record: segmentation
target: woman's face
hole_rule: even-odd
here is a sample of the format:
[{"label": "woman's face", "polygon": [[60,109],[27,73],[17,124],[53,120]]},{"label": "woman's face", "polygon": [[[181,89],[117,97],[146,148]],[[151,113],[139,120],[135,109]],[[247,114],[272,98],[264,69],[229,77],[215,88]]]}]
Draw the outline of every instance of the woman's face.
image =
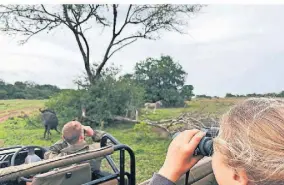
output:
[{"label": "woman's face", "polygon": [[212,166],[213,170],[216,180],[218,183],[218,185],[246,185],[247,183],[246,178],[245,180],[243,174],[236,174],[235,170],[232,170],[234,169],[228,167],[223,161],[224,161],[224,157],[223,156],[220,152],[217,151],[213,153],[212,160]]}]

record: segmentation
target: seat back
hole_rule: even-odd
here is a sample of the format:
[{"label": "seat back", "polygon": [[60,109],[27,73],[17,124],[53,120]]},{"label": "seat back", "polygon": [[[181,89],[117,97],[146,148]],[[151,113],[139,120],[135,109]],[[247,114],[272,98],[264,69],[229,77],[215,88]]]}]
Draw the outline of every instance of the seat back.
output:
[{"label": "seat back", "polygon": [[70,166],[65,168],[57,169],[41,174],[34,176],[32,183],[32,185],[77,185],[86,183],[91,181],[91,168],[89,163],[85,163],[83,164],[79,164]]},{"label": "seat back", "polygon": [[[212,159],[211,157],[205,157],[197,163],[190,171],[188,182],[188,184],[193,185],[218,185],[213,172],[212,165],[211,163]],[[186,175],[184,175],[174,184],[179,185],[184,185],[185,183]],[[149,179],[139,184],[140,185],[147,185],[150,183],[151,179]]]},{"label": "seat back", "polygon": [[[210,157],[205,157],[197,163],[190,171],[188,182],[192,185],[218,185],[215,178],[212,167],[212,158]],[[183,175],[176,184],[179,185],[184,185],[185,183],[185,175]]]},{"label": "seat back", "polygon": [[100,183],[97,185],[118,185],[119,183],[117,179],[114,179],[112,180],[106,182]]}]

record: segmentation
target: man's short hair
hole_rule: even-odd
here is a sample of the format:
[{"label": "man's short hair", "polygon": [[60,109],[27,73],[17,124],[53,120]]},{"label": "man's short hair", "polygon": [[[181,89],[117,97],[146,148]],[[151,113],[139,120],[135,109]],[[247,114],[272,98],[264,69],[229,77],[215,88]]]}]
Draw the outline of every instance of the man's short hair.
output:
[{"label": "man's short hair", "polygon": [[67,123],[66,123],[63,128],[62,130],[62,134],[65,141],[69,144],[74,144],[78,142],[80,137],[83,133],[83,129],[81,123],[77,121],[71,121]]}]

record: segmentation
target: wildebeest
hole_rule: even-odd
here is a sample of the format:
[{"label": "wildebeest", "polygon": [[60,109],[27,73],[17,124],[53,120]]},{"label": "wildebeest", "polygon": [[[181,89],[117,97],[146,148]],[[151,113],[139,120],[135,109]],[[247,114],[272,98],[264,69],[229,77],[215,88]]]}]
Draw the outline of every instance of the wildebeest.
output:
[{"label": "wildebeest", "polygon": [[144,104],[146,111],[150,108],[155,109],[153,111],[155,114],[156,109],[161,106],[162,106],[162,102],[160,101],[158,101],[154,103],[146,103]]},{"label": "wildebeest", "polygon": [[39,110],[41,113],[43,124],[45,128],[44,137],[45,139],[46,137],[46,132],[47,134],[47,139],[49,139],[49,135],[51,135],[50,129],[51,130],[53,129],[58,132],[56,133],[60,133],[57,129],[58,123],[58,119],[55,112],[51,110],[47,109],[43,110],[39,109]]}]

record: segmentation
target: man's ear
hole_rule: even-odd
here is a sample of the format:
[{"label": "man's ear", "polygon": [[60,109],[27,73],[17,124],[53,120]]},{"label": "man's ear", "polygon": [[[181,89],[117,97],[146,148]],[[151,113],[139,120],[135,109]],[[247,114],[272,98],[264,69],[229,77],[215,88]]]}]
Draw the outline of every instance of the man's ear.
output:
[{"label": "man's ear", "polygon": [[238,183],[236,184],[243,185],[248,185],[248,177],[246,171],[243,169],[239,169],[235,171],[234,176],[235,177],[233,177],[236,182]]}]

